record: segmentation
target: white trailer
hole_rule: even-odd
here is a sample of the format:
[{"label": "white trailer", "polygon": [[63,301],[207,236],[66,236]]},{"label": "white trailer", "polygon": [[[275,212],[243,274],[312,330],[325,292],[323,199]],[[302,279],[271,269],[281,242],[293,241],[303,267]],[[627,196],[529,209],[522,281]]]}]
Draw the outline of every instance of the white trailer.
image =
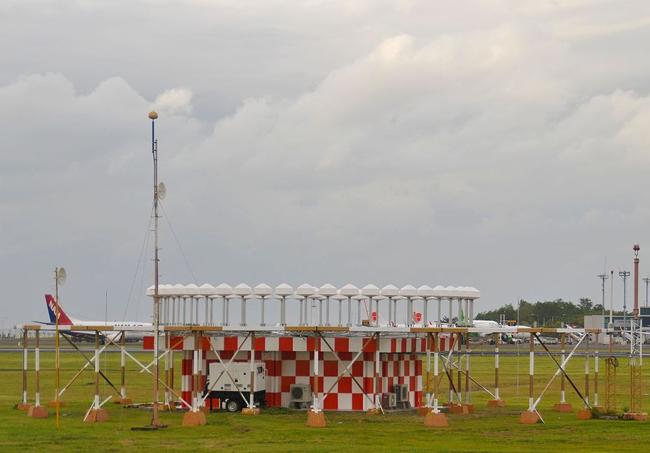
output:
[{"label": "white trailer", "polygon": [[213,400],[218,398],[220,405],[230,412],[237,412],[246,406],[253,386],[254,406],[265,406],[266,372],[265,363],[256,361],[253,365],[254,374],[251,379],[251,362],[232,362],[224,367],[220,362],[210,363],[204,394],[208,393],[209,408],[213,408]]}]

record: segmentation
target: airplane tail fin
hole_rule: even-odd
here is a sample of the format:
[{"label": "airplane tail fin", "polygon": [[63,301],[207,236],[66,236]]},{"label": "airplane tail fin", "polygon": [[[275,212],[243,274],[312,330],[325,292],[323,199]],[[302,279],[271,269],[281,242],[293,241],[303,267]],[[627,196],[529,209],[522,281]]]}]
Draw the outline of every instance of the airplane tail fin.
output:
[{"label": "airplane tail fin", "polygon": [[59,321],[59,325],[71,325],[73,324],[71,320],[59,305],[53,296],[49,294],[46,294],[45,297],[46,304],[48,311],[50,322],[54,324],[58,316]]}]

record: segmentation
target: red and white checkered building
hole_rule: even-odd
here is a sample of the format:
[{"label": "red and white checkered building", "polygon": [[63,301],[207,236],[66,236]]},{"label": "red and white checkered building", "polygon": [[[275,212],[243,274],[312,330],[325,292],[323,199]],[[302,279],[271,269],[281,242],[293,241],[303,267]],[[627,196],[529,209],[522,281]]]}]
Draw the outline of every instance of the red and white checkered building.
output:
[{"label": "red and white checkered building", "polygon": [[[255,360],[264,360],[266,367],[266,404],[270,407],[288,407],[290,400],[290,388],[292,384],[310,384],[312,389],[316,388],[314,374],[314,352],[319,351],[318,386],[323,394],[330,392],[324,397],[323,410],[355,410],[364,411],[372,408],[373,395],[392,392],[394,384],[408,384],[409,400],[412,407],[418,407],[423,404],[422,387],[423,366],[421,358],[426,349],[426,339],[422,337],[414,338],[380,338],[379,345],[374,337],[329,337],[261,336],[254,339]],[[202,369],[201,389],[197,389],[200,393],[205,386],[206,372],[210,363],[217,361],[216,350],[225,363],[237,352],[233,362],[249,362],[251,351],[250,337],[241,336],[202,337],[201,347]],[[191,401],[194,340],[192,336],[172,337],[170,344],[174,345],[174,349],[183,350],[181,389],[181,396],[189,405]],[[441,336],[441,352],[448,349],[449,341],[447,336]],[[349,374],[343,371],[361,350],[363,351],[352,365]],[[376,350],[379,354],[379,370],[375,375]]]}]

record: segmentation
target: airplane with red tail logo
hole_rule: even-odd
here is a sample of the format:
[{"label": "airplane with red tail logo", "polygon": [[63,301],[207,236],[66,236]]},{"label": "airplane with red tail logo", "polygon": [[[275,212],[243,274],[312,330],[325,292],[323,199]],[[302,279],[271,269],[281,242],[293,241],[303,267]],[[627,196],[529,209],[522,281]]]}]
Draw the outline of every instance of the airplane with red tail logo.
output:
[{"label": "airplane with red tail logo", "polygon": [[[139,340],[143,338],[145,332],[148,328],[152,328],[152,324],[143,322],[133,321],[90,321],[69,317],[51,294],[44,294],[49,316],[49,322],[41,323],[48,325],[55,325],[58,317],[58,322],[60,330],[78,338],[89,338],[94,337],[94,333],[88,332],[70,331],[71,326],[113,326],[116,330],[125,329],[125,340]],[[107,337],[114,341],[120,336],[121,332],[100,332],[101,337]],[[128,331],[128,328],[136,328],[141,330]]]}]

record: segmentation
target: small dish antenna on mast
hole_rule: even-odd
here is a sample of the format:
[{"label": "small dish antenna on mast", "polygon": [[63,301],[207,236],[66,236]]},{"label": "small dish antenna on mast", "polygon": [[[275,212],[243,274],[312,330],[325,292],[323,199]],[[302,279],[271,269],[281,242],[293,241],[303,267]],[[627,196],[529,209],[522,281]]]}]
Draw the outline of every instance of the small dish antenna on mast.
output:
[{"label": "small dish antenna on mast", "polygon": [[166,194],[166,187],[164,183],[162,182],[160,182],[157,189],[158,197],[161,201],[162,200],[165,198]]},{"label": "small dish antenna on mast", "polygon": [[67,274],[63,267],[55,267],[55,301],[57,305],[57,309],[55,313],[55,359],[56,381],[55,395],[56,417],[56,425],[58,430],[60,423],[60,411],[59,398],[60,394],[59,390],[60,386],[60,354],[59,331],[59,319],[60,315],[59,296],[59,286],[62,286],[66,282]]}]

